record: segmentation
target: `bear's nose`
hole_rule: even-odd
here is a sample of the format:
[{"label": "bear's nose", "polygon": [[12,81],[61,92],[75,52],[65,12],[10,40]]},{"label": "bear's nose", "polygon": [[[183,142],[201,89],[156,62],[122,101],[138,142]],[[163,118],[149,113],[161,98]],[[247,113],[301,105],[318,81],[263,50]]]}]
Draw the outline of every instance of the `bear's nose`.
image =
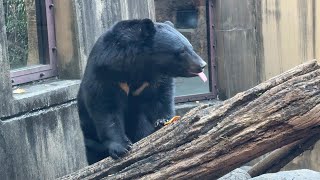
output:
[{"label": "bear's nose", "polygon": [[202,60],[201,64],[200,65],[200,66],[203,70],[207,65],[207,63],[206,62]]}]

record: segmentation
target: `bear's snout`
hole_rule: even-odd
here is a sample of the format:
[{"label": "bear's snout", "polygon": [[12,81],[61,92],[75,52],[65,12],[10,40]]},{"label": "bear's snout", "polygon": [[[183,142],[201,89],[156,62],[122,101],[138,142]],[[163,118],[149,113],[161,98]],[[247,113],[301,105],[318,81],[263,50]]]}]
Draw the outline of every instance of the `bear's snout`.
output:
[{"label": "bear's snout", "polygon": [[194,54],[190,60],[191,60],[190,65],[189,63],[191,71],[195,73],[198,73],[203,71],[203,70],[207,65],[207,64],[198,54],[194,53]]},{"label": "bear's snout", "polygon": [[203,60],[201,60],[200,66],[203,70],[207,65],[207,63]]}]

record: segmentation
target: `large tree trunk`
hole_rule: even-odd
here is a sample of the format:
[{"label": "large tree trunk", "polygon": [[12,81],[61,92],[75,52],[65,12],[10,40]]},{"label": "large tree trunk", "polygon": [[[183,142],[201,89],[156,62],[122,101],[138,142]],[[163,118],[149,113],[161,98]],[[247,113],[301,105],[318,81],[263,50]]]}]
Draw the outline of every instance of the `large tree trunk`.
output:
[{"label": "large tree trunk", "polygon": [[165,127],[134,145],[130,153],[125,157],[116,161],[108,158],[63,178],[88,178],[125,179],[215,179],[253,159],[283,146],[315,135],[319,136],[320,128],[320,68],[316,61],[312,61],[297,67],[244,92],[238,94],[218,107],[213,107],[205,105],[196,108],[187,113],[180,121]]}]

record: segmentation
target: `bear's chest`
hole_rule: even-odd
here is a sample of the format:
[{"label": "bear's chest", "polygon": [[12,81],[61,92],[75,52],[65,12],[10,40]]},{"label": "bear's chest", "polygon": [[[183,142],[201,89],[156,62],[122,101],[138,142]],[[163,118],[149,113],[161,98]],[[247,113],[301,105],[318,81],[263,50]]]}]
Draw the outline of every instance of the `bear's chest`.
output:
[{"label": "bear's chest", "polygon": [[146,82],[138,83],[131,83],[121,82],[120,84],[119,82],[119,87],[122,92],[126,94],[126,96],[130,99],[141,99],[141,98],[146,96],[150,96],[154,95],[155,90],[157,85],[153,83]]}]

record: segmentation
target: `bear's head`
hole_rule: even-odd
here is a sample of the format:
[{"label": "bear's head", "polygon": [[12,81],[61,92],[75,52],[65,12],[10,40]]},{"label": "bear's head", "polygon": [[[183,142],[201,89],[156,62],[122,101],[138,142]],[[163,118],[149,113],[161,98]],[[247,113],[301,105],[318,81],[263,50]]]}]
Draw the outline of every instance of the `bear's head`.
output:
[{"label": "bear's head", "polygon": [[180,32],[175,29],[173,25],[170,21],[167,21],[163,23],[154,23],[155,31],[156,29],[153,39],[153,45],[152,58],[155,65],[162,73],[168,74],[175,77],[191,77],[196,76],[203,71],[204,67],[208,64],[194,51],[193,47],[190,43],[187,38],[183,36]]},{"label": "bear's head", "polygon": [[134,62],[156,73],[164,74],[173,77],[191,77],[196,76],[204,70],[202,69],[206,66],[206,62],[196,53],[188,40],[178,31],[174,27],[172,23],[168,21],[163,23],[153,22],[149,19],[143,19],[141,20],[132,20],[122,21],[118,23],[112,28],[113,33],[109,36],[113,39],[117,39],[117,44],[119,44],[120,49],[127,49],[126,52],[132,52],[127,55],[132,57],[134,53]]}]

